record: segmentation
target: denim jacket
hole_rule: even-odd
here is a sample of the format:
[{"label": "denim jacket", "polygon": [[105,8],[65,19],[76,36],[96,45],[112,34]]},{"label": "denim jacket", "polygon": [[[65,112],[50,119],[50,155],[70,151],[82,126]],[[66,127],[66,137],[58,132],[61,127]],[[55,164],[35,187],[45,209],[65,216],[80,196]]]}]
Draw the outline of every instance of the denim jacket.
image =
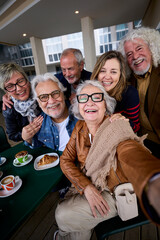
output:
[{"label": "denim jacket", "polygon": [[[44,145],[55,150],[58,150],[59,148],[59,134],[58,130],[56,126],[52,121],[50,116],[46,115],[45,113],[41,113],[41,114],[43,117],[44,118],[43,121],[41,128],[37,134],[33,137],[32,142],[32,146],[25,142],[25,145],[29,146],[30,148],[34,148],[43,146]],[[70,114],[69,117],[69,121],[66,127],[67,131],[70,137],[77,120],[78,121],[74,116]]]}]

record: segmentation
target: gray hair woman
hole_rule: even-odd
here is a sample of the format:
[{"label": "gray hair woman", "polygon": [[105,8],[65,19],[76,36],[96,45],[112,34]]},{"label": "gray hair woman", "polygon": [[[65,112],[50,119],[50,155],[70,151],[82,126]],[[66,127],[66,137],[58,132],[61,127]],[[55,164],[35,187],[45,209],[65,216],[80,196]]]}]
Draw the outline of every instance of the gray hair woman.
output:
[{"label": "gray hair woman", "polygon": [[[121,119],[111,122],[106,110],[110,113],[114,111],[115,102],[106,92],[100,83],[91,79],[78,86],[77,95],[72,109],[76,116],[83,120],[78,121],[73,131],[70,139],[60,159],[60,165],[63,172],[71,182],[73,186],[66,195],[64,200],[58,204],[55,214],[56,219],[59,229],[54,235],[54,239],[65,240],[73,239],[80,240],[89,240],[91,236],[91,230],[99,223],[105,220],[113,217],[117,215],[116,203],[112,195],[113,188],[121,182],[131,182],[139,198],[143,209],[145,210],[142,198],[142,193],[149,178],[156,172],[160,172],[160,164],[159,159],[154,158],[151,154],[142,144],[142,140],[135,134],[130,126],[129,122]],[[156,167],[153,163],[153,158],[156,163]]]},{"label": "gray hair woman", "polygon": [[15,63],[7,63],[0,65],[0,78],[1,86],[3,87],[7,94],[11,99],[10,103],[12,104],[10,108],[8,106],[7,109],[3,111],[3,115],[5,119],[5,122],[9,139],[15,141],[21,141],[22,139],[22,131],[23,127],[29,124],[40,112],[37,102],[32,98],[31,89],[30,83],[22,67],[20,66]]},{"label": "gray hair woman", "polygon": [[[78,96],[84,87],[89,85],[94,86],[100,89],[104,95],[104,99],[106,106],[106,114],[111,115],[114,111],[116,104],[116,100],[114,98],[110,97],[108,93],[106,92],[104,88],[100,82],[91,80],[88,80],[83,83],[78,85],[76,92],[76,93]],[[83,118],[80,113],[79,111],[77,98],[75,98],[72,105],[71,104],[71,109],[75,117],[81,120],[83,120]]]}]

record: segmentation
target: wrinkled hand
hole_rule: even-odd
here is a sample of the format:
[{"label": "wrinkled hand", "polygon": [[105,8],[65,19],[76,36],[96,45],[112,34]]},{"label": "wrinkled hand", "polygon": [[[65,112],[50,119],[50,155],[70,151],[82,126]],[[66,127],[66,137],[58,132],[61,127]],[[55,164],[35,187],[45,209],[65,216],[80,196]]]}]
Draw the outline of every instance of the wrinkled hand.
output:
[{"label": "wrinkled hand", "polygon": [[2,100],[3,102],[2,109],[5,110],[6,110],[6,107],[11,108],[12,108],[13,103],[11,99],[10,98],[9,94],[7,92],[4,96],[3,94]]},{"label": "wrinkled hand", "polygon": [[33,136],[38,132],[41,127],[43,121],[43,117],[42,116],[38,116],[38,117],[34,119],[31,123],[24,127],[23,126],[22,133],[22,139],[26,141],[31,144]]},{"label": "wrinkled hand", "polygon": [[77,93],[72,93],[69,99],[70,103],[73,104],[73,99],[75,98],[76,94]]},{"label": "wrinkled hand", "polygon": [[128,121],[130,120],[119,113],[114,113],[116,114],[112,114],[110,118],[109,117],[110,122],[114,122],[113,121],[121,119],[122,120]]},{"label": "wrinkled hand", "polygon": [[148,183],[147,192],[146,192],[149,202],[155,210],[160,217],[160,178],[157,179],[152,181],[153,182]]},{"label": "wrinkled hand", "polygon": [[88,201],[92,212],[94,217],[97,217],[97,214],[96,209],[99,212],[102,217],[105,215],[107,215],[110,210],[109,207],[108,203],[106,202],[99,191],[91,184],[87,186],[84,191],[85,196]]}]

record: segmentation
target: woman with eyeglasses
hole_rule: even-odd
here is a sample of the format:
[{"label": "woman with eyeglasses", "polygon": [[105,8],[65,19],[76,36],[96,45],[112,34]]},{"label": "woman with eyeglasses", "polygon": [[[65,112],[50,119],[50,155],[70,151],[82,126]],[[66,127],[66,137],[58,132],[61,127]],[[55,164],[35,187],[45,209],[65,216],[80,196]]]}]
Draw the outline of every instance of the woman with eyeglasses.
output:
[{"label": "woman with eyeglasses", "polygon": [[120,113],[124,116],[129,119],[130,124],[134,131],[134,132],[138,132],[140,128],[139,115],[139,98],[137,89],[132,86],[127,86],[126,79],[126,69],[125,62],[124,58],[120,52],[116,51],[110,51],[101,55],[97,61],[93,70],[91,77],[91,79],[96,79],[101,82],[108,94],[116,99],[117,103],[115,110],[115,113]]},{"label": "woman with eyeglasses", "polygon": [[[32,123],[33,128],[30,133],[30,137],[35,135],[36,132],[40,129],[43,119],[40,115],[37,119],[36,116],[40,114],[40,109],[36,101],[32,97],[31,88],[30,83],[22,67],[14,63],[7,63],[0,65],[0,82],[2,87],[11,99],[10,104],[13,104],[13,107],[6,107],[6,110],[3,110],[3,114],[5,121],[7,132],[9,139],[15,141],[22,141],[22,134],[26,135],[22,131],[23,127],[31,123]],[[25,139],[28,136],[24,136]]]},{"label": "woman with eyeglasses", "polygon": [[[135,191],[139,198],[142,207],[145,212],[145,209],[143,201],[147,196],[144,190],[149,178],[153,176],[155,173],[160,172],[160,164],[159,159],[155,158],[143,145],[142,140],[133,131],[128,121],[120,119],[111,122],[109,115],[113,113],[116,103],[114,99],[110,97],[99,81],[88,80],[81,84],[77,87],[76,97],[72,106],[72,111],[76,118],[80,119],[77,123],[73,131],[70,139],[60,159],[60,165],[63,172],[72,184],[72,186],[64,198],[58,205],[55,214],[56,220],[59,228],[54,235],[54,239],[62,240],[90,240],[92,229],[99,223],[105,220],[113,217],[117,215],[117,211],[115,201],[112,194],[114,187],[119,184],[119,180],[123,183],[128,181],[132,183]],[[147,190],[153,198],[155,197],[149,182]],[[152,201],[152,207],[157,207]],[[160,209],[157,213],[160,214]]]}]

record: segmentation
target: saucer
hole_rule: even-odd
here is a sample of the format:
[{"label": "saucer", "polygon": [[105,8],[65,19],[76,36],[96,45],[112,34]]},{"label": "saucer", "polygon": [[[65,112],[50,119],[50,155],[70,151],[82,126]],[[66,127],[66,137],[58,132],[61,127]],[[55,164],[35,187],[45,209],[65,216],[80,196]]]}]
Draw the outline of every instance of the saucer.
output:
[{"label": "saucer", "polygon": [[15,187],[11,190],[9,191],[1,189],[0,190],[0,198],[4,198],[9,196],[13,194],[17,191],[18,191],[22,184],[22,181],[19,177],[19,180],[15,183]]},{"label": "saucer", "polygon": [[18,164],[15,158],[13,161],[13,165],[16,167],[21,167],[26,165],[30,162],[32,161],[33,157],[31,154],[28,154],[28,158],[27,161],[26,161],[23,163],[18,162]]},{"label": "saucer", "polygon": [[1,161],[0,166],[6,162],[6,158],[5,157],[1,157]]}]

